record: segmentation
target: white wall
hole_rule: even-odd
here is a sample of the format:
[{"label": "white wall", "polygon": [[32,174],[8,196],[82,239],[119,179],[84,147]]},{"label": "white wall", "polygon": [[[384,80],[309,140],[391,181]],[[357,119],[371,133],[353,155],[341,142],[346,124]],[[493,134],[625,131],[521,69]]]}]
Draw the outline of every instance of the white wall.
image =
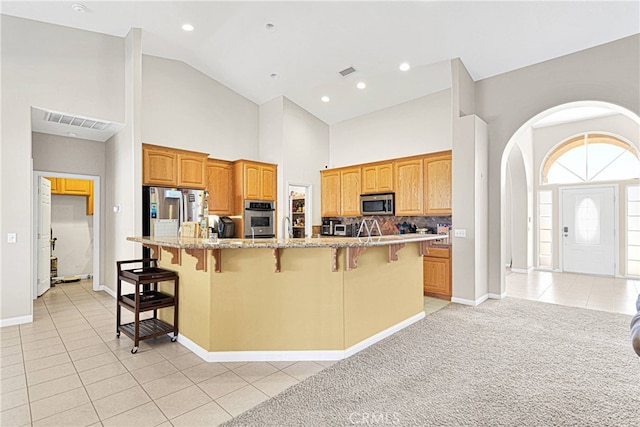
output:
[{"label": "white wall", "polygon": [[94,231],[93,216],[86,214],[86,197],[65,195],[52,195],[51,206],[51,225],[53,232],[53,237],[57,238],[55,249],[52,254],[58,258],[58,277],[93,274],[93,235]]},{"label": "white wall", "polygon": [[258,105],[191,67],[183,62],[151,56],[142,55],[142,141],[146,143],[172,147],[208,153],[210,157],[228,160],[234,160],[242,158],[259,160],[258,148],[259,144],[259,114]]},{"label": "white wall", "polygon": [[330,168],[370,162],[387,159],[448,150],[452,149],[452,135],[451,90],[447,89],[436,93],[332,125],[330,137]]},{"label": "white wall", "polygon": [[508,206],[507,208],[511,215],[504,220],[510,227],[509,239],[507,239],[508,249],[505,248],[511,256],[505,259],[506,263],[511,262],[512,271],[525,272],[529,267],[528,258],[529,248],[527,220],[529,207],[528,203],[527,178],[525,164],[525,160],[519,144],[516,144],[510,152],[508,164],[508,175],[510,179],[510,192],[505,194]]},{"label": "white wall", "polygon": [[[2,15],[0,19],[2,73],[1,77],[2,109],[0,176],[0,266],[0,320],[2,325],[29,321],[32,314],[32,280],[30,276],[32,260],[31,214],[32,209],[31,122],[31,106],[84,115],[115,122],[124,122],[123,93],[124,43],[120,38]],[[7,232],[17,232],[17,244],[6,244]]]},{"label": "white wall", "polygon": [[528,121],[538,114],[553,107],[571,102],[591,100],[607,102],[620,106],[636,114],[640,114],[640,44],[640,34],[603,45],[476,82],[476,113],[488,122],[490,131],[489,174],[489,277],[490,294],[500,294],[504,293],[504,260],[501,252],[502,238],[501,222],[502,218],[503,177],[502,160],[505,148],[514,134]]}]

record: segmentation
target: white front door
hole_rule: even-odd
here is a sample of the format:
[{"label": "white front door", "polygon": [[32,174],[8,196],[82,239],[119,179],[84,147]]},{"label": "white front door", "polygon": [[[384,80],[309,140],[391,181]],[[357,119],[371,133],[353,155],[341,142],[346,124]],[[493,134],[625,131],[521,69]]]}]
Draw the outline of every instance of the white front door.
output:
[{"label": "white front door", "polygon": [[50,288],[51,248],[51,182],[47,179],[39,176],[38,203],[39,201],[37,238],[38,252],[37,296],[40,296]]},{"label": "white front door", "polygon": [[615,272],[615,187],[611,186],[598,187],[562,189],[562,209],[561,226],[563,251],[562,256],[563,271],[588,274],[607,275],[613,276]]}]

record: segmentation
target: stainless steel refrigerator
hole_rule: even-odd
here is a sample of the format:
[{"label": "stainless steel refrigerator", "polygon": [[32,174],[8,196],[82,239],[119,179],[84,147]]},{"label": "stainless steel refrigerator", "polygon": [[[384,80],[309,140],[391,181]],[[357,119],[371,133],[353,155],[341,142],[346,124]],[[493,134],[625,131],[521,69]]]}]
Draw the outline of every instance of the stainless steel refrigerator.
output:
[{"label": "stainless steel refrigerator", "polygon": [[155,237],[166,236],[178,236],[180,227],[183,222],[198,222],[202,224],[208,214],[208,193],[204,190],[200,190],[143,186],[143,235]]}]

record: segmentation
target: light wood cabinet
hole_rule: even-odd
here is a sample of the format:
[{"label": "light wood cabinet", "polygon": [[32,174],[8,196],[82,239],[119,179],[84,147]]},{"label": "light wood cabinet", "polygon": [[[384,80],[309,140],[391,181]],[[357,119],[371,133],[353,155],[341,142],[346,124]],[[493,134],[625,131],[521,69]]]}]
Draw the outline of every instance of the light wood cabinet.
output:
[{"label": "light wood cabinet", "polygon": [[94,213],[93,201],[94,202],[93,180],[86,180],[66,178],[58,178],[46,177],[52,183],[51,190],[51,194],[81,196],[86,197],[86,215],[93,215]]},{"label": "light wood cabinet", "polygon": [[451,247],[439,247],[429,246],[427,255],[423,257],[423,266],[424,294],[426,295],[450,300],[452,295],[451,284],[451,259],[450,255],[451,251]]},{"label": "light wood cabinet", "polygon": [[451,215],[452,196],[451,187],[452,179],[451,172],[452,160],[451,153],[448,154],[428,156],[424,159],[424,211],[425,215]]},{"label": "light wood cabinet", "polygon": [[236,192],[236,199],[247,200],[264,200],[275,201],[277,197],[277,165],[265,163],[244,160],[234,161],[234,177]]},{"label": "light wood cabinet", "polygon": [[339,216],[341,209],[341,177],[340,170],[331,169],[333,170],[325,170],[321,171],[321,216],[324,217]]},{"label": "light wood cabinet", "polygon": [[209,196],[208,202],[209,214],[222,215],[233,215],[233,171],[231,163],[220,160],[212,159],[208,159],[207,164],[207,188]]},{"label": "light wood cabinet", "polygon": [[206,187],[206,163],[208,154],[175,149],[168,147],[155,146],[147,144],[143,144],[143,185],[203,189]]},{"label": "light wood cabinet", "polygon": [[394,191],[393,178],[394,173],[393,168],[393,161],[380,164],[369,164],[362,166],[362,193],[375,193],[390,192]]},{"label": "light wood cabinet", "polygon": [[424,209],[423,202],[423,161],[422,157],[399,160],[396,161],[394,170],[395,180],[395,216],[404,216],[421,215]]},{"label": "light wood cabinet", "polygon": [[341,189],[340,193],[341,197],[340,207],[340,214],[343,216],[360,216],[360,210],[361,178],[361,167],[352,167],[350,168],[345,168],[340,170],[340,183]]}]

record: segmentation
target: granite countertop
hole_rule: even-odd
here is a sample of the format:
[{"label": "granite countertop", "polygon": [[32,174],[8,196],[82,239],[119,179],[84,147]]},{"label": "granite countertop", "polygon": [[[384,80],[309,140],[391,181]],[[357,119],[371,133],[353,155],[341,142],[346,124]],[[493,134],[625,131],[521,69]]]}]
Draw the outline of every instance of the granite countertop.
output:
[{"label": "granite countertop", "polygon": [[333,248],[344,247],[360,247],[379,246],[435,240],[443,239],[443,235],[429,234],[404,234],[400,235],[392,235],[365,237],[329,237],[295,238],[275,239],[277,238],[261,239],[217,239],[217,241],[207,239],[178,237],[128,237],[127,240],[143,244],[185,249],[232,249],[255,248],[306,248],[329,247]]}]

